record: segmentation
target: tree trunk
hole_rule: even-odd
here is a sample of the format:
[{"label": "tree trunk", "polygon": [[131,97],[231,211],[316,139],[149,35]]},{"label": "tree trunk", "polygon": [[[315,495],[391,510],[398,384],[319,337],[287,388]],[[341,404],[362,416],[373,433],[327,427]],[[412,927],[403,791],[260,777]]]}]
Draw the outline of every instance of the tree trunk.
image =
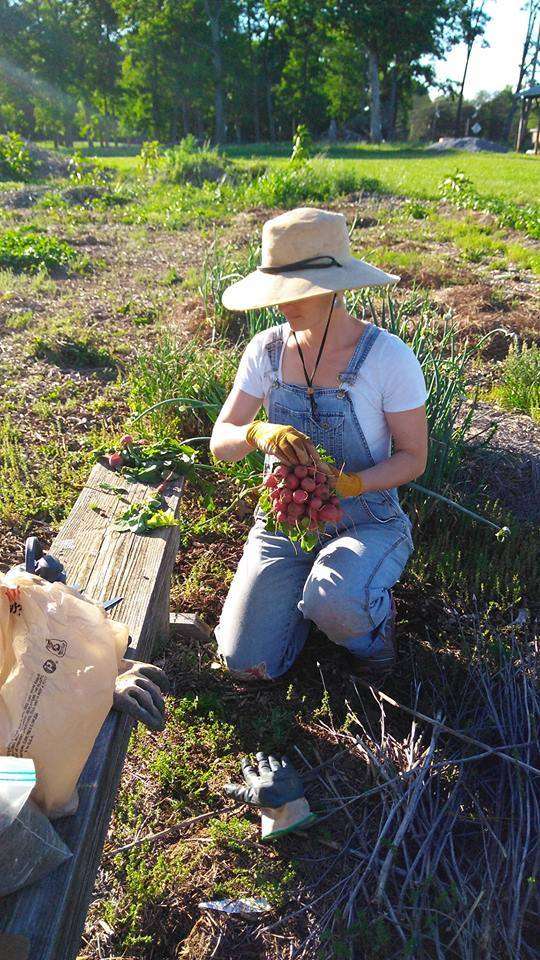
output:
[{"label": "tree trunk", "polygon": [[394,64],[391,71],[390,92],[388,102],[387,117],[388,115],[387,136],[388,140],[393,141],[396,139],[396,125],[398,101],[398,65]]},{"label": "tree trunk", "polygon": [[261,138],[260,133],[259,92],[258,88],[259,86],[258,67],[254,55],[254,45],[252,27],[252,11],[251,2],[247,3],[247,12],[248,32],[250,48],[250,64],[251,86],[253,109],[253,124],[255,141],[259,142]]},{"label": "tree trunk", "polygon": [[368,53],[369,61],[370,99],[370,138],[373,143],[381,143],[381,115],[380,92],[378,54],[374,51],[370,49]]},{"label": "tree trunk", "polygon": [[467,48],[467,53],[464,71],[459,93],[454,132],[455,137],[459,137],[461,134],[462,111],[464,95],[464,90],[470,57],[472,50],[472,43]]},{"label": "tree trunk", "polygon": [[182,117],[183,131],[184,136],[186,136],[190,133],[189,126],[189,117],[187,104],[185,98],[182,98],[181,101]]},{"label": "tree trunk", "polygon": [[215,139],[217,143],[224,143],[225,137],[224,98],[221,47],[221,39],[220,8],[221,0],[204,0],[206,14],[209,20],[211,34],[212,56],[214,70],[215,92],[214,100],[215,106]]},{"label": "tree trunk", "polygon": [[268,60],[268,53],[267,46],[265,43],[264,50],[264,62],[265,84],[266,109],[267,114],[269,141],[274,142],[276,138],[275,122],[274,117],[271,84]]}]

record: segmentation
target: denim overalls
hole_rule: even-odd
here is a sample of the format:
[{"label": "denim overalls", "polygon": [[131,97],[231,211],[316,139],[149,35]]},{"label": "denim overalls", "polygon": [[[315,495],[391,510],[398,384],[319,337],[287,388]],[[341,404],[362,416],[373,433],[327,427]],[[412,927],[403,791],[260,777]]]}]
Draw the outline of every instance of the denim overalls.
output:
[{"label": "denim overalls", "polygon": [[[329,523],[313,551],[304,552],[283,534],[265,531],[262,511],[255,509],[255,520],[224,605],[216,633],[220,653],[231,670],[240,676],[273,679],[288,671],[304,644],[313,621],[330,640],[345,647],[363,660],[376,659],[382,647],[385,621],[391,612],[391,587],[399,578],[412,550],[411,523],[399,504],[395,488],[343,499],[343,520],[337,526]],[[277,327],[266,347],[274,377],[268,403],[268,421],[295,426],[331,454],[337,466],[353,473],[375,465],[347,389],[353,384],[381,329],[369,323],[359,340],[345,372],[339,375],[340,388],[315,388],[317,419],[313,417],[306,387],[283,383],[279,378],[284,326]],[[271,469],[275,458],[265,457],[265,476]]]}]

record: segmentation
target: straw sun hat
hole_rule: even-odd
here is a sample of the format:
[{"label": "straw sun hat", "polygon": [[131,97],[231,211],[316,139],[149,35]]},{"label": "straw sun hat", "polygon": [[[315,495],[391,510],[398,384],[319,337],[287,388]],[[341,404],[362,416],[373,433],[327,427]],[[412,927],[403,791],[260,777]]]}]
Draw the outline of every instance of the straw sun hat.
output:
[{"label": "straw sun hat", "polygon": [[393,275],[351,255],[346,219],[342,214],[306,207],[292,210],[266,221],[263,227],[261,265],[246,277],[226,288],[222,298],[224,306],[231,310],[249,310],[298,300],[320,294],[364,287],[388,285],[399,281],[399,276]]}]

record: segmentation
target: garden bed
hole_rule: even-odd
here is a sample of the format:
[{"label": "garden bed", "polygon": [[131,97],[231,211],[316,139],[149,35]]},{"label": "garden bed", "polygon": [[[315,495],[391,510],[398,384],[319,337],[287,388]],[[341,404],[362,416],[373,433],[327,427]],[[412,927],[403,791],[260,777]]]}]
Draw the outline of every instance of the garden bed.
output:
[{"label": "garden bed", "polygon": [[[267,848],[259,843],[256,818],[223,799],[222,785],[237,772],[239,757],[258,748],[289,752],[304,773],[335,756],[349,732],[349,705],[372,729],[374,749],[380,708],[371,695],[356,692],[339,651],[314,633],[292,672],[272,687],[242,688],[218,667],[213,639],[172,644],[158,654],[172,682],[167,730],[161,735],[138,730],[134,736],[80,954],[82,958],[282,958],[298,950],[331,903],[330,887],[359,861],[343,859],[352,824],[344,812],[307,834]],[[209,224],[215,222],[215,192],[207,213],[197,207],[196,226],[176,230],[159,205],[162,187],[147,183],[147,198],[122,207],[36,205],[2,211],[3,227],[30,226],[66,241],[89,261],[89,271],[66,276],[3,272],[0,305],[2,396],[2,460],[0,466],[0,561],[3,569],[19,560],[24,536],[34,531],[47,543],[77,497],[95,450],[123,432],[129,416],[178,386],[218,399],[229,387],[240,350],[238,321],[220,310],[218,292],[226,271],[216,267],[216,256],[233,257],[241,267],[250,255],[246,241],[277,208],[219,209],[215,252]],[[460,450],[464,459],[446,491],[513,530],[509,544],[498,543],[491,532],[441,506],[408,499],[417,527],[417,552],[397,592],[401,650],[399,669],[385,688],[398,703],[414,703],[416,682],[422,682],[418,705],[428,716],[443,708],[448,724],[464,722],[462,691],[475,692],[467,664],[476,657],[496,676],[498,651],[529,642],[537,588],[532,520],[526,508],[529,465],[537,478],[538,436],[532,418],[483,403],[473,421],[476,431],[495,419],[500,427],[488,454],[502,457],[498,474],[482,448]],[[481,210],[460,211],[432,200],[358,193],[330,204],[356,223],[352,236],[355,251],[405,276],[396,301],[413,328],[423,318],[441,331],[448,309],[454,313],[457,343],[501,325],[531,343],[539,296],[539,281],[518,250],[532,250],[526,237],[488,222]],[[237,500],[239,474],[218,472],[211,497],[196,487],[187,490],[180,520],[182,544],[171,592],[174,610],[193,610],[214,626],[250,524],[250,505]],[[371,960],[396,955],[401,939],[387,906],[376,916],[359,911],[357,926],[348,927],[341,905],[320,944],[308,943],[306,957],[366,955]],[[308,779],[308,793],[322,810],[334,790],[342,797],[351,784],[361,792],[373,784],[374,770],[350,749],[327,776]],[[273,912],[259,925],[200,911],[199,902],[244,894],[265,897]],[[169,414],[139,421],[141,436],[167,430],[185,437],[208,434],[210,420],[172,409]],[[458,939],[462,953],[482,920],[502,924],[501,916],[486,897],[478,903]],[[494,358],[482,350],[471,363],[467,384],[480,383],[486,393],[499,374]],[[471,890],[458,902],[438,906],[453,919],[449,943],[477,899]],[[388,725],[395,742],[411,735],[409,717],[389,708]],[[144,837],[202,814],[207,817],[154,842]],[[412,956],[431,956],[430,931],[421,927],[422,949]],[[496,361],[506,353],[506,338],[497,338]],[[454,750],[455,742],[439,738],[437,750]],[[381,811],[380,803],[371,800],[365,811]],[[52,187],[58,194],[70,185],[62,180]],[[428,743],[431,727],[421,728]]]}]

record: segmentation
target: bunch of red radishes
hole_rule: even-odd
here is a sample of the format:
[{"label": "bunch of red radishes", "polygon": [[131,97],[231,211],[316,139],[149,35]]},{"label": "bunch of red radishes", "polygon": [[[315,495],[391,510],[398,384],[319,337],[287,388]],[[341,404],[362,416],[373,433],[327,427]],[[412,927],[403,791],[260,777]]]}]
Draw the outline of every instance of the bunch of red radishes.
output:
[{"label": "bunch of red radishes", "polygon": [[278,463],[265,479],[264,484],[269,492],[272,516],[276,523],[287,529],[299,525],[312,532],[322,530],[327,523],[339,523],[343,517],[340,499],[335,495],[329,476],[314,466],[289,465]]}]

